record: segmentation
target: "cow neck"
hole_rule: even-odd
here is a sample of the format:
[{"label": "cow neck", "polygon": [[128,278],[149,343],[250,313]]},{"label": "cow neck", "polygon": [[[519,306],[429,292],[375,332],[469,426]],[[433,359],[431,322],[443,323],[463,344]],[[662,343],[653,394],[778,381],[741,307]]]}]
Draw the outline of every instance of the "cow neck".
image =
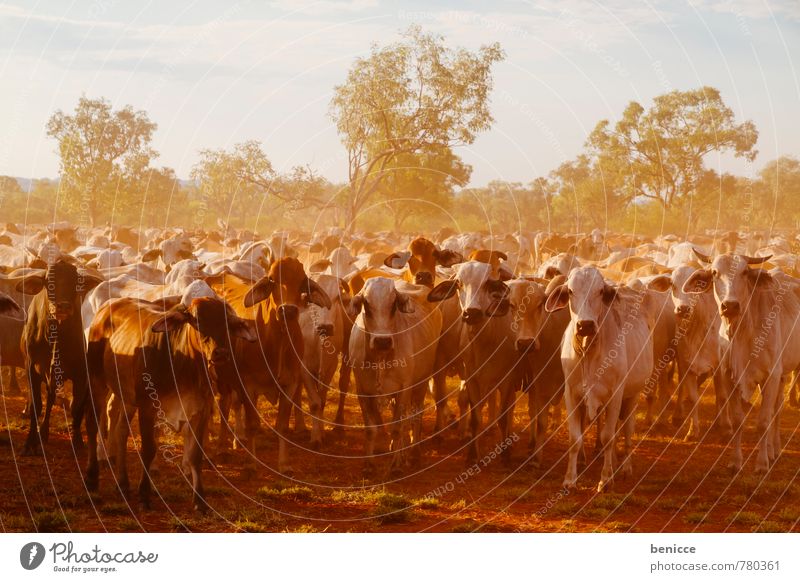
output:
[{"label": "cow neck", "polygon": [[[603,347],[614,344],[614,339],[604,337],[617,329],[622,334],[621,317],[618,306],[614,303],[624,300],[619,298],[613,300],[611,305],[604,305],[601,316],[598,320],[598,328],[596,334],[584,345],[575,333],[572,334],[572,345],[575,352],[579,357],[582,373],[582,386],[587,389],[590,367],[599,359],[604,358]],[[617,350],[625,350],[625,341],[617,348]],[[613,326],[606,320],[612,318]]]},{"label": "cow neck", "polygon": [[[745,307],[741,309],[738,319],[732,325],[723,315],[721,319],[723,331],[731,344],[728,349],[732,352],[732,365],[744,363],[744,368],[734,370],[734,380],[745,372],[762,354],[769,359],[779,356],[770,349],[773,343],[767,340],[773,334],[780,331],[780,313],[770,328],[765,328],[766,314],[770,313],[770,305],[774,305],[774,294],[767,290],[756,290],[751,287],[749,295],[751,299]],[[763,344],[757,347],[752,344],[756,338],[761,338]]]}]

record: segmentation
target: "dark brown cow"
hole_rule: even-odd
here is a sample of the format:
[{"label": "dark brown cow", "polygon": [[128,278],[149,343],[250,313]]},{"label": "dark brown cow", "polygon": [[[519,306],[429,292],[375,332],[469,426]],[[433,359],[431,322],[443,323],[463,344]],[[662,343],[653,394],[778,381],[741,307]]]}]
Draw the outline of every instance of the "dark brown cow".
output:
[{"label": "dark brown cow", "polygon": [[[27,319],[23,332],[22,345],[27,364],[29,384],[31,391],[30,430],[22,451],[23,454],[40,454],[49,436],[49,419],[57,388],[62,387],[67,380],[71,380],[73,389],[72,412],[72,438],[74,446],[82,447],[80,428],[88,391],[84,336],[81,318],[81,303],[86,294],[103,280],[80,270],[72,264],[59,260],[50,266],[44,274],[28,274],[20,278],[17,284],[17,291],[35,295],[29,306]],[[42,381],[47,387],[47,400],[44,418],[40,426],[39,419],[42,410],[41,387]]]},{"label": "dark brown cow", "polygon": [[220,274],[207,280],[214,290],[226,299],[240,317],[254,321],[259,341],[255,343],[238,341],[235,345],[233,366],[220,373],[220,383],[228,386],[224,393],[230,395],[244,391],[251,452],[255,452],[253,438],[257,421],[255,405],[259,395],[263,395],[273,404],[278,404],[276,428],[279,438],[278,471],[285,474],[291,472],[288,462],[287,437],[290,416],[298,392],[304,345],[299,319],[299,306],[309,302],[327,308],[331,307],[330,299],[318,284],[308,278],[301,263],[296,259],[287,257],[272,263],[267,276],[252,285],[229,273]]},{"label": "dark brown cow", "polygon": [[255,343],[256,337],[252,323],[237,317],[231,308],[217,297],[196,298],[187,309],[183,304],[164,312],[160,304],[132,298],[115,299],[103,305],[95,317],[89,332],[88,356],[92,390],[92,412],[87,417],[89,456],[86,482],[90,490],[97,490],[99,477],[97,450],[98,423],[110,389],[119,403],[118,414],[112,425],[112,453],[116,461],[117,483],[126,497],[129,486],[126,458],[127,441],[133,416],[138,410],[141,438],[141,457],[144,468],[139,488],[140,502],[148,508],[152,486],[149,471],[156,452],[155,428],[169,427],[184,435],[183,467],[191,472],[195,509],[205,509],[201,476],[202,447],[208,421],[213,409],[212,379],[217,368],[230,360],[229,337]]}]

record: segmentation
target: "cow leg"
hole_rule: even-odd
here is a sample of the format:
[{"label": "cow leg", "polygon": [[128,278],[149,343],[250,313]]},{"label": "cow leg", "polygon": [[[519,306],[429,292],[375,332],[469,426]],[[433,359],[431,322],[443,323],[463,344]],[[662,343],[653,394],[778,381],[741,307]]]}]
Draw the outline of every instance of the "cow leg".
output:
[{"label": "cow leg", "polygon": [[756,474],[768,472],[770,465],[770,457],[769,450],[772,444],[773,434],[773,427],[776,422],[776,410],[777,394],[782,388],[779,375],[773,373],[764,383],[762,390],[762,398],[758,416],[757,431],[759,440],[758,445],[758,451],[755,470]]},{"label": "cow leg", "polygon": [[192,422],[185,425],[183,429],[184,450],[183,459],[183,467],[191,474],[193,493],[193,506],[195,510],[202,513],[208,511],[208,506],[205,500],[202,478],[203,443],[208,422],[209,413],[203,412],[196,415]]},{"label": "cow leg", "polygon": [[741,470],[743,463],[743,458],[741,446],[741,442],[744,419],[744,406],[749,403],[744,402],[740,395],[740,391],[738,387],[729,399],[729,408],[733,424],[733,428],[732,445],[733,447],[731,460],[729,464],[729,468],[737,472]]},{"label": "cow leg", "polygon": [[[471,433],[469,442],[467,446],[467,455],[466,460],[468,466],[478,459],[478,442],[480,434],[482,412],[484,401],[481,397],[480,388],[474,381],[467,380],[467,392],[469,400],[469,424]],[[493,388],[488,394],[494,395]]]},{"label": "cow leg", "polygon": [[700,437],[699,414],[699,388],[700,380],[696,374],[689,372],[683,378],[685,393],[685,400],[678,404],[685,407],[684,413],[682,415],[683,418],[689,418],[689,427],[683,440],[687,442],[695,440]]},{"label": "cow leg", "polygon": [[789,403],[792,407],[796,408],[800,408],[800,382],[797,381],[800,376],[800,372],[798,370],[794,370],[792,374],[792,379],[791,384],[789,390]]},{"label": "cow leg", "polygon": [[[614,459],[617,430],[617,425],[620,418],[620,414],[622,407],[621,397],[619,397],[611,400],[606,407],[606,418],[599,430],[599,435],[602,445],[602,449],[604,461],[600,480],[597,486],[598,493],[606,491],[612,486],[614,471]],[[598,410],[597,418],[598,422],[603,413]]]},{"label": "cow leg", "polygon": [[130,423],[135,413],[135,408],[126,403],[121,402],[117,418],[112,423],[113,435],[109,441],[115,447],[114,454],[115,460],[114,471],[118,487],[121,493],[128,500],[130,493],[130,485],[127,467],[127,442],[129,434]]},{"label": "cow leg", "polygon": [[22,449],[21,454],[24,456],[37,456],[43,454],[43,446],[39,426],[39,419],[42,409],[42,398],[41,391],[42,377],[32,364],[28,370],[30,398],[28,408],[28,414],[30,422],[28,435]]},{"label": "cow leg", "polygon": [[230,423],[230,415],[232,402],[234,395],[232,391],[225,391],[220,393],[218,405],[220,420],[217,435],[217,453],[220,454],[230,450],[232,447],[234,439],[234,430]]},{"label": "cow leg", "polygon": [[[542,394],[542,390],[531,390],[533,393],[533,414],[529,413],[531,421],[530,432],[531,438],[529,450],[532,454],[533,461],[532,463],[535,468],[542,467],[544,446],[547,439],[547,435],[549,423],[549,401],[545,400],[546,396]],[[531,401],[529,393],[529,406]]]},{"label": "cow leg", "polygon": [[637,398],[634,397],[623,400],[620,414],[624,432],[623,457],[620,467],[622,478],[628,478],[632,477],[633,473],[631,458],[632,450],[632,440],[635,429],[635,417]]},{"label": "cow leg", "polygon": [[289,437],[289,422],[291,413],[296,404],[296,396],[299,389],[299,384],[294,384],[281,391],[279,399],[278,409],[278,413],[276,421],[276,431],[278,434],[279,445],[278,458],[278,472],[288,476],[293,475],[293,470],[289,463],[288,457]]},{"label": "cow leg", "polygon": [[8,368],[10,373],[9,384],[9,396],[20,396],[22,393],[17,376],[17,372],[18,368],[14,366],[11,366]]},{"label": "cow leg", "polygon": [[405,388],[395,397],[395,406],[392,447],[393,454],[390,470],[390,475],[395,476],[401,475],[403,471],[408,464],[407,460],[408,456],[408,440],[409,388]]},{"label": "cow leg", "polygon": [[448,396],[446,382],[446,371],[440,367],[437,367],[437,373],[432,377],[433,393],[436,409],[436,418],[434,430],[434,434],[432,438],[434,444],[440,445],[444,439],[444,431],[448,424]]},{"label": "cow leg", "polygon": [[307,435],[309,431],[306,422],[306,415],[302,405],[304,392],[308,393],[309,401],[311,398],[311,388],[307,387],[303,390],[304,385],[302,381],[298,387],[296,396],[293,400],[292,415],[294,419],[294,431],[296,441],[299,437]]},{"label": "cow leg", "polygon": [[719,368],[714,372],[713,381],[715,396],[716,415],[713,424],[720,432],[723,439],[730,439],[732,432],[732,421],[730,415],[730,407],[726,405],[730,395],[730,389],[723,375],[721,368]]},{"label": "cow leg", "polygon": [[86,427],[88,447],[88,456],[85,483],[88,491],[97,491],[99,484],[99,472],[98,453],[101,448],[98,443],[98,418],[101,414],[99,409],[104,408],[101,402],[98,407],[93,394],[90,403],[90,409],[86,417]]},{"label": "cow leg", "polygon": [[346,396],[349,390],[351,373],[351,367],[348,365],[349,359],[346,346],[342,356],[342,362],[339,369],[339,380],[338,384],[339,394],[339,399],[334,424],[334,432],[339,435],[344,434],[345,420],[345,412]]},{"label": "cow leg", "polygon": [[515,385],[508,383],[498,390],[501,397],[501,408],[498,419],[500,430],[500,441],[502,449],[501,457],[502,461],[505,466],[510,466],[512,462],[512,455],[513,453],[510,439],[510,435],[513,428],[513,413],[516,401],[516,394]]},{"label": "cow leg", "polygon": [[[139,421],[141,437],[141,449],[142,473],[138,490],[139,500],[144,510],[151,510],[151,502],[152,484],[150,472],[152,462],[155,457],[157,448],[156,445],[154,415],[152,407],[146,404],[139,408]],[[186,454],[186,444],[184,440],[184,457]]]},{"label": "cow leg", "polygon": [[563,484],[563,487],[567,489],[575,489],[577,486],[577,470],[578,456],[583,447],[583,438],[584,432],[583,421],[585,405],[575,401],[570,392],[569,387],[565,392],[565,400],[567,420],[569,435],[569,450],[567,470]]},{"label": "cow leg", "polygon": [[458,403],[460,416],[458,425],[459,427],[459,438],[462,443],[466,442],[471,436],[469,433],[469,409],[470,411],[469,396],[466,387],[466,382],[462,380],[457,399]]},{"label": "cow leg", "polygon": [[72,420],[72,433],[71,437],[73,447],[77,450],[82,450],[84,445],[81,432],[81,426],[85,412],[87,402],[89,398],[89,386],[88,377],[78,378],[73,380],[73,396],[71,408]]},{"label": "cow leg", "polygon": [[359,393],[358,398],[362,413],[365,430],[365,462],[363,471],[365,476],[371,476],[374,472],[374,459],[375,445],[377,434],[377,423],[380,419],[375,408],[377,407],[376,396],[372,395]]},{"label": "cow leg", "polygon": [[[318,380],[306,377],[304,382],[309,401],[309,408],[312,426],[311,431],[310,448],[313,450],[319,450],[322,444],[324,432],[324,411],[327,392],[327,388],[323,383]],[[296,423],[298,417],[296,411]]]}]

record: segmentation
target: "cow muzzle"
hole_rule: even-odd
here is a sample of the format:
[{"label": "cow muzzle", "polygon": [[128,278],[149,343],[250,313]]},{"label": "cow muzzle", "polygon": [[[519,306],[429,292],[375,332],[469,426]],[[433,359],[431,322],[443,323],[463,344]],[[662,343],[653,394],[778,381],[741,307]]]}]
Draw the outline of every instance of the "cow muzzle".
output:
[{"label": "cow muzzle", "polygon": [[482,319],[483,313],[480,309],[474,308],[469,308],[464,310],[462,314],[462,318],[463,322],[469,325],[473,325],[478,323]]},{"label": "cow muzzle", "polygon": [[737,317],[740,313],[740,305],[738,301],[729,301],[728,300],[720,302],[720,314],[725,317]]},{"label": "cow muzzle", "polygon": [[536,338],[519,338],[516,342],[516,349],[520,354],[524,354],[530,351],[538,351],[540,348],[540,341]]},{"label": "cow muzzle", "polygon": [[371,345],[372,349],[379,351],[388,351],[393,349],[393,338],[390,336],[373,336],[371,339]]},{"label": "cow muzzle", "polygon": [[277,316],[280,321],[293,321],[297,320],[299,314],[299,310],[297,306],[293,305],[282,305],[277,308]]},{"label": "cow muzzle", "polygon": [[434,278],[433,274],[427,271],[420,271],[415,274],[415,283],[418,285],[422,285],[428,287],[433,287],[434,283]]},{"label": "cow muzzle", "polygon": [[597,331],[596,327],[596,323],[592,320],[581,320],[576,323],[576,335],[579,337],[590,337],[595,335]]},{"label": "cow muzzle", "polygon": [[72,304],[69,302],[58,302],[51,305],[51,313],[58,323],[61,323],[73,314],[73,309]]},{"label": "cow muzzle", "polygon": [[318,324],[316,327],[316,331],[319,336],[324,338],[329,337],[333,335],[333,324]]}]

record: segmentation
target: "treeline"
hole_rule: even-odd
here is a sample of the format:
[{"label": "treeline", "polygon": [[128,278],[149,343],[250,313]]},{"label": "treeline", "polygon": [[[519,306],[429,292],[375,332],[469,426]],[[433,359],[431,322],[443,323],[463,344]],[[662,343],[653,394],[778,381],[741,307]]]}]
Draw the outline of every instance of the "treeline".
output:
[{"label": "treeline", "polygon": [[707,229],[795,229],[800,222],[800,161],[784,156],[745,176],[718,174],[706,161],[723,153],[754,163],[758,133],[752,121],[739,123],[716,89],[708,87],[659,95],[648,108],[632,101],[614,123],[602,119],[589,135],[580,155],[528,183],[493,182],[482,188],[467,188],[473,169],[458,156],[458,147],[470,144],[493,124],[490,106],[493,66],[505,57],[497,43],[472,52],[448,47],[442,38],[412,26],[397,42],[373,47],[369,56],[356,59],[343,83],[335,87],[328,110],[347,155],[347,182],[334,185],[307,165],[276,172],[261,143],[251,140],[226,149],[202,150],[186,181],[179,180],[173,169],[159,166],[151,141],[157,127],[146,112],[128,106],[115,110],[107,100],[82,97],[73,112],[56,111],[46,125],[47,135],[55,140],[60,158],[59,181],[34,180],[26,192],[10,177],[0,177],[0,212],[5,221],[38,223],[65,220],[81,225],[121,224],[139,226],[215,227],[220,222],[265,233],[281,229],[317,230],[335,225],[351,230],[437,231],[441,228],[500,232],[540,229],[574,232],[593,230],[633,231],[648,234],[698,232]]}]

